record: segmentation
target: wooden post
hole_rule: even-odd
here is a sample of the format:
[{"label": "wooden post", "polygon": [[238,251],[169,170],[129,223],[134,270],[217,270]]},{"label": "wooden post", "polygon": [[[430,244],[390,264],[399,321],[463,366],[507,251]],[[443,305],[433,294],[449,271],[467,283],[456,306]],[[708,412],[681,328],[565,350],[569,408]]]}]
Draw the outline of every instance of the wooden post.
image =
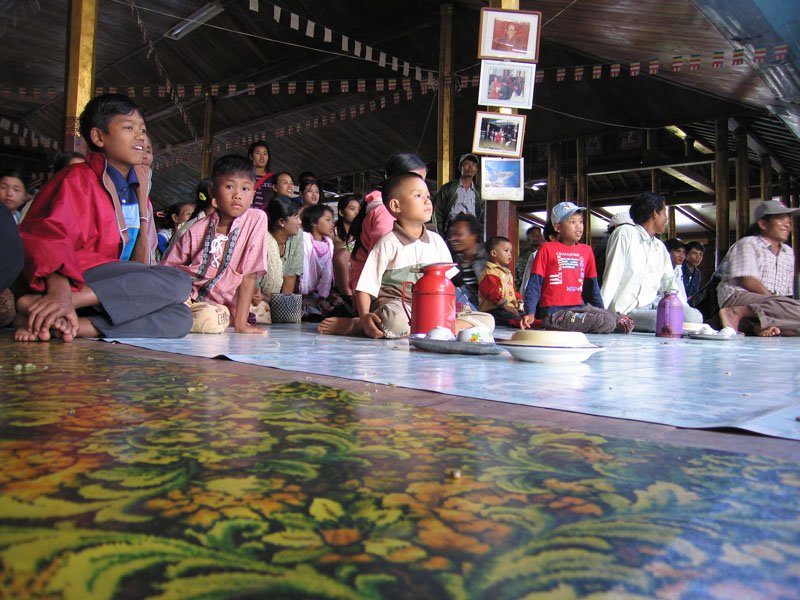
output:
[{"label": "wooden post", "polygon": [[773,183],[771,157],[767,154],[760,155],[760,173],[761,201],[767,201],[772,199],[773,191]]},{"label": "wooden post", "polygon": [[546,219],[549,219],[552,209],[560,200],[560,187],[561,155],[559,142],[555,142],[548,144],[548,164],[547,187],[547,212]]},{"label": "wooden post", "polygon": [[438,90],[438,119],[437,148],[438,152],[437,163],[437,189],[441,187],[452,179],[452,169],[454,160],[453,151],[453,63],[452,48],[453,26],[453,4],[445,3],[440,6],[441,19],[440,32],[440,55],[439,60],[440,84]]},{"label": "wooden post", "polygon": [[[485,210],[486,234],[487,238],[495,235],[507,237],[512,245],[512,263],[510,267],[513,273],[515,266],[513,262],[513,258],[518,256],[519,227],[516,202],[501,200],[485,201]],[[519,10],[519,0],[490,0],[490,7],[513,10]],[[511,114],[517,114],[517,109],[511,109]],[[490,109],[500,113],[502,109]],[[524,182],[525,173],[521,174]]]},{"label": "wooden post", "polygon": [[205,105],[203,137],[203,141],[201,155],[201,164],[200,175],[201,179],[211,176],[213,161],[213,145],[214,131],[213,126],[215,111],[215,97],[210,94],[206,94],[204,101]]},{"label": "wooden post", "polygon": [[[657,168],[650,171],[651,179],[651,191],[656,194],[661,194],[660,177],[660,172]],[[656,134],[658,133],[654,130],[648,130],[646,133],[646,146],[647,150],[655,150],[657,143]]]},{"label": "wooden post", "polygon": [[564,177],[564,201],[575,202],[575,189],[574,180],[570,177]]},{"label": "wooden post", "polygon": [[716,243],[715,266],[718,266],[730,247],[729,208],[728,165],[728,118],[721,118],[716,120],[715,133],[715,175],[714,179],[716,198]]},{"label": "wooden post", "polygon": [[63,149],[67,151],[76,151],[85,152],[87,148],[80,138],[78,118],[84,107],[93,96],[95,61],[95,45],[98,13],[97,0],[70,0],[69,9],[70,20],[67,37],[67,51],[65,102],[64,138]]},{"label": "wooden post", "polygon": [[746,131],[742,128],[738,128],[735,133],[736,137],[736,158],[735,167],[737,214],[736,223],[736,239],[738,240],[744,237],[749,225],[750,213],[749,166],[747,138]]},{"label": "wooden post", "polygon": [[576,169],[577,191],[577,200],[576,204],[587,209],[584,213],[584,231],[582,240],[584,243],[591,244],[591,218],[588,194],[588,171],[587,142],[586,137],[579,137],[576,141]]},{"label": "wooden post", "polygon": [[676,213],[675,206],[668,206],[668,220],[667,239],[677,238],[677,234]]}]

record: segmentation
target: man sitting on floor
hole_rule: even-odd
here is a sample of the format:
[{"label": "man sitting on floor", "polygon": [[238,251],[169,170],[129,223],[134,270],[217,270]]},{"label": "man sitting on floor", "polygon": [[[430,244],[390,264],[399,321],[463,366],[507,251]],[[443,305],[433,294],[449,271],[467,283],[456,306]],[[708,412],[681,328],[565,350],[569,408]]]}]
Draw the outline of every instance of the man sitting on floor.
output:
[{"label": "man sitting on floor", "polygon": [[757,206],[754,216],[757,233],[743,238],[732,246],[719,269],[721,280],[717,290],[722,324],[747,333],[753,333],[762,336],[794,336],[800,334],[800,301],[790,298],[793,290],[794,256],[792,249],[785,243],[789,238],[792,226],[792,217],[797,215],[800,209],[784,207],[779,201],[766,201]]}]

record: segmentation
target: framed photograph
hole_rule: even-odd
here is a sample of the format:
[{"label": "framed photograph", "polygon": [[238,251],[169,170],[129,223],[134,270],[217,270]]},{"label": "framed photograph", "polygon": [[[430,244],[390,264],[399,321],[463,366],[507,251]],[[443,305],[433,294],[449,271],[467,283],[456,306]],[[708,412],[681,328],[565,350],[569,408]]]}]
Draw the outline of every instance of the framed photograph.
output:
[{"label": "framed photograph", "polygon": [[476,116],[472,152],[476,154],[521,158],[522,152],[526,115],[507,115],[498,113],[478,112]]},{"label": "framed photograph", "polygon": [[478,103],[482,105],[522,109],[532,109],[536,64],[504,61],[483,60],[481,66],[481,70]]},{"label": "framed photograph", "polygon": [[524,197],[524,159],[520,158],[515,159],[492,157],[484,157],[481,162],[481,198],[488,200],[505,200],[522,201]]},{"label": "framed photograph", "polygon": [[502,59],[526,62],[538,62],[540,33],[542,17],[541,13],[536,11],[518,11],[487,8],[481,8],[481,14],[478,58]]}]

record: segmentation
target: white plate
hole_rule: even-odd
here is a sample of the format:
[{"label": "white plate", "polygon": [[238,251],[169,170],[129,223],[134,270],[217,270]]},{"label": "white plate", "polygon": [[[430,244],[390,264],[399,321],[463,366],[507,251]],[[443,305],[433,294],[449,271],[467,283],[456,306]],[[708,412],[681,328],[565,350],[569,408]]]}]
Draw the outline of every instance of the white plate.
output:
[{"label": "white plate", "polygon": [[472,354],[477,355],[498,354],[502,353],[502,349],[494,343],[468,342],[437,340],[422,338],[409,338],[410,345],[421,350],[449,354]]},{"label": "white plate", "polygon": [[703,334],[695,333],[688,336],[691,339],[703,340],[718,341],[734,341],[743,339],[745,337],[743,333],[739,333],[738,335],[734,336],[725,336],[717,334]]},{"label": "white plate", "polygon": [[516,358],[523,361],[534,362],[549,364],[562,364],[583,362],[597,352],[604,350],[606,348],[600,346],[580,347],[563,347],[520,345],[518,344],[507,344],[499,341],[497,344],[510,352]]}]

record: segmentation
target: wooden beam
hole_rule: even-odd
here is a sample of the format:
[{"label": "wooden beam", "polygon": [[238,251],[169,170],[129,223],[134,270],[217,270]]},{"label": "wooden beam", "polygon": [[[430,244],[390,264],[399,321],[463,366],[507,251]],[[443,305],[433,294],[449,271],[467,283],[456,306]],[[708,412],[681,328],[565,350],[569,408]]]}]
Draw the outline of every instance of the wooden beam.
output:
[{"label": "wooden beam", "polygon": [[707,194],[715,194],[715,189],[712,182],[702,175],[694,172],[685,167],[660,167],[659,170]]},{"label": "wooden beam", "polygon": [[729,219],[729,194],[728,171],[728,122],[726,118],[721,118],[716,121],[715,134],[715,172],[716,204],[716,245],[715,266],[719,266],[729,248],[730,242]]},{"label": "wooden beam", "polygon": [[95,60],[95,47],[98,13],[97,0],[70,0],[69,9],[70,22],[67,37],[66,89],[64,97],[65,106],[63,150],[86,152],[85,142],[80,139],[78,118],[84,107],[93,96],[94,92]]},{"label": "wooden beam", "polygon": [[[660,182],[659,171],[655,169],[650,169],[651,185],[651,190],[653,193],[660,194],[661,189]],[[654,130],[648,130],[646,133],[646,149],[651,152],[656,150],[657,142],[657,132]]]},{"label": "wooden beam", "polygon": [[676,206],[668,206],[668,220],[667,239],[677,238],[676,213]]},{"label": "wooden beam", "polygon": [[[577,205],[588,209],[590,206],[588,192],[588,173],[587,141],[586,137],[579,137],[576,141],[576,161]],[[591,243],[591,219],[587,216],[584,221],[583,243]]]},{"label": "wooden beam", "polygon": [[561,167],[561,155],[560,142],[548,143],[548,162],[547,185],[547,204],[546,208],[548,216],[552,209],[560,200],[560,185],[561,179],[560,175]]},{"label": "wooden beam", "polygon": [[783,163],[772,154],[768,145],[760,139],[758,135],[747,129],[747,127],[732,117],[729,121],[729,128],[735,130],[741,128],[746,131],[747,137],[748,147],[754,151],[758,156],[770,155],[770,161],[774,170],[779,172],[789,171]]},{"label": "wooden beam", "polygon": [[454,160],[453,151],[453,51],[452,47],[453,33],[453,5],[449,3],[443,3],[440,8],[441,17],[439,59],[440,84],[438,90],[438,120],[437,143],[437,189],[441,187],[452,179],[452,169]]},{"label": "wooden beam", "polygon": [[690,206],[686,206],[676,205],[674,209],[705,229],[710,233],[715,232],[715,224],[710,221],[703,215]]},{"label": "wooden beam", "polygon": [[746,131],[741,127],[735,131],[736,139],[736,158],[735,167],[737,211],[736,220],[736,239],[738,240],[744,237],[749,225],[750,194],[749,173],[749,163]]},{"label": "wooden beam", "polygon": [[772,199],[773,193],[773,174],[771,157],[767,154],[765,154],[760,156],[760,174],[761,196],[761,201],[768,201]]}]

